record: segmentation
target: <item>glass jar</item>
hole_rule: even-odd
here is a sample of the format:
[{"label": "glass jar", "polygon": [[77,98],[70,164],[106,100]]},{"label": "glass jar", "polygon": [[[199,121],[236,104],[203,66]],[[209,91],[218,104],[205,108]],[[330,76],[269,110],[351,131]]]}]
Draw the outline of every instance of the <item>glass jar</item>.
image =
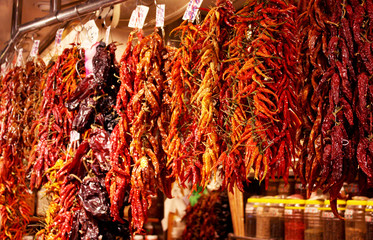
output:
[{"label": "glass jar", "polygon": [[270,228],[271,230],[270,221],[270,216],[269,211],[272,205],[271,200],[273,199],[270,197],[265,197],[260,199],[259,198],[258,204],[256,210],[256,238],[263,239],[269,239],[270,237]]},{"label": "glass jar", "polygon": [[303,223],[304,215],[304,208],[305,200],[301,199],[287,199],[284,212],[285,224],[285,240],[304,240],[304,221]]},{"label": "glass jar", "polygon": [[256,210],[258,198],[258,196],[254,196],[252,197],[247,199],[247,202],[245,208],[245,236],[250,237],[256,237]]},{"label": "glass jar", "polygon": [[[321,215],[323,226],[323,240],[336,240],[345,239],[345,224],[343,220],[336,217],[332,211],[330,205],[330,200],[325,200],[324,203],[324,207],[322,208]],[[337,200],[337,209],[340,216],[344,217],[344,214],[346,206],[346,201],[342,200]]]},{"label": "glass jar", "polygon": [[270,235],[271,239],[283,240],[284,238],[284,207],[287,199],[283,199],[279,198],[277,199],[272,199],[271,202],[272,204],[269,210],[270,220]]},{"label": "glass jar", "polygon": [[366,201],[360,200],[348,200],[347,202],[345,214],[345,235],[346,239],[351,240],[365,240],[366,234],[365,213],[365,211]]},{"label": "glass jar", "polygon": [[367,233],[367,239],[373,239],[373,199],[369,199],[367,202],[365,212],[365,217]]},{"label": "glass jar", "polygon": [[304,218],[305,228],[304,239],[307,240],[321,240],[323,239],[323,235],[321,219],[321,209],[320,209],[323,205],[323,201],[319,200],[315,200],[309,199],[310,200],[306,200],[305,207]]}]

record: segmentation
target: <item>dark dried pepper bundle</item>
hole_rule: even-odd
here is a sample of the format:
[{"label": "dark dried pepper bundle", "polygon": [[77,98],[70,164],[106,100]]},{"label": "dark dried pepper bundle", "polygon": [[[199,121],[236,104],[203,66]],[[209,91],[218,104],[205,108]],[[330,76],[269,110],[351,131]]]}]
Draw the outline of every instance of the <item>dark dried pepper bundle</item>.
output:
[{"label": "dark dried pepper bundle", "polygon": [[313,0],[308,3],[307,11],[300,16],[298,29],[300,38],[299,52],[301,53],[300,61],[303,78],[299,81],[300,91],[298,100],[303,120],[302,126],[298,129],[297,140],[299,151],[299,157],[298,172],[309,193],[319,188],[330,193],[333,209],[336,214],[336,200],[343,183],[354,181],[357,175],[364,181],[371,185],[373,178],[373,146],[372,139],[373,121],[373,91],[373,82],[370,76],[373,74],[372,62],[373,58],[371,42],[373,38],[372,29],[373,18],[372,11],[372,1],[347,0],[341,1],[329,0],[325,1]]}]

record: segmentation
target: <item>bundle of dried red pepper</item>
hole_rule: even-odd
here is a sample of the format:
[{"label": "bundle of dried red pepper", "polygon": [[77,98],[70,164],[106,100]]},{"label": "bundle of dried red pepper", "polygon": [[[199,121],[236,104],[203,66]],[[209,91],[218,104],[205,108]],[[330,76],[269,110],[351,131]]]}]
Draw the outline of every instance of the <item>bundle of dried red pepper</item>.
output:
[{"label": "bundle of dried red pepper", "polygon": [[32,189],[34,188],[38,189],[45,180],[51,181],[46,173],[67,150],[74,114],[65,107],[65,103],[70,97],[80,81],[84,76],[84,52],[75,46],[63,51],[62,55],[57,58],[49,72],[42,90],[43,94],[42,102],[40,106],[40,112],[39,116],[34,123],[35,129],[37,132],[38,140],[35,144],[33,151],[29,159],[29,167],[32,168],[31,173],[31,180],[30,185]]},{"label": "bundle of dried red pepper", "polygon": [[293,140],[297,127],[300,123],[297,112],[295,84],[299,73],[297,69],[297,58],[295,28],[295,7],[281,0],[255,1],[248,1],[247,5],[236,14],[236,19],[231,40],[224,44],[228,47],[227,58],[224,62],[224,71],[222,77],[224,81],[224,85],[220,93],[221,110],[224,114],[221,124],[225,131],[224,138],[226,148],[219,158],[219,162],[222,166],[224,171],[224,185],[232,187],[236,183],[243,192],[242,182],[246,181],[250,170],[254,169],[254,178],[262,180],[276,175],[287,180],[292,159],[295,155]]},{"label": "bundle of dried red pepper", "polygon": [[1,148],[0,161],[0,239],[21,239],[26,230],[30,215],[30,207],[26,201],[32,197],[29,193],[26,180],[26,163],[34,141],[36,140],[33,130],[32,122],[36,118],[41,96],[40,87],[42,87],[45,64],[40,60],[27,62],[25,67],[17,67],[9,71],[0,81],[0,144]]},{"label": "bundle of dried red pepper", "polygon": [[233,230],[232,228],[231,215],[230,217],[228,197],[226,193],[212,192],[199,198],[197,203],[193,206],[188,206],[185,215],[183,219],[185,222],[186,226],[182,235],[182,239],[186,240],[191,239],[226,239],[229,233]]},{"label": "bundle of dried red pepper", "polygon": [[145,37],[139,32],[139,43],[132,48],[132,41],[133,33],[131,33],[126,49],[122,57],[120,74],[121,86],[117,98],[116,108],[121,118],[114,130],[111,137],[112,148],[111,159],[112,168],[106,178],[106,185],[109,192],[112,206],[111,213],[115,220],[122,221],[119,212],[123,204],[121,200],[126,192],[130,192],[129,200],[131,204],[131,228],[136,232],[142,232],[143,225],[147,218],[147,210],[151,202],[151,196],[157,194],[158,189],[164,192],[170,198],[171,181],[166,166],[166,157],[162,145],[162,139],[167,136],[164,118],[167,117],[163,111],[167,111],[167,107],[163,106],[167,93],[163,94],[165,90],[165,86],[167,66],[165,68],[166,57],[170,57],[171,48],[165,48],[161,36],[155,32]]},{"label": "bundle of dried red pepper", "polygon": [[184,185],[186,181],[191,182],[194,189],[199,185],[206,186],[209,182],[216,164],[221,150],[222,141],[219,121],[224,113],[219,112],[219,94],[224,83],[222,79],[222,63],[226,56],[224,44],[228,39],[234,20],[234,9],[230,1],[217,1],[217,6],[210,10],[201,25],[184,22],[181,26],[175,29],[176,33],[180,33],[181,46],[178,51],[171,70],[171,115],[169,127],[169,134],[166,140],[166,151],[168,158],[168,164],[173,170],[173,176],[177,177],[180,183]]},{"label": "bundle of dried red pepper", "polygon": [[331,0],[325,1],[313,0],[308,3],[307,11],[300,16],[299,23],[300,42],[299,49],[303,77],[299,80],[300,92],[298,101],[302,115],[302,126],[298,129],[297,140],[300,152],[298,170],[304,184],[308,186],[309,193],[319,188],[329,193],[335,210],[335,203],[343,183],[353,181],[359,174],[361,181],[371,185],[373,178],[373,139],[372,135],[373,125],[373,82],[371,78],[373,71],[372,42],[373,4],[371,0],[364,1],[354,0],[337,1]]},{"label": "bundle of dried red pepper", "polygon": [[[92,60],[93,64],[93,73],[87,76],[82,80],[64,103],[71,112],[77,110],[77,114],[73,116],[72,125],[72,134],[66,155],[62,155],[53,167],[47,172],[52,180],[46,186],[53,198],[46,219],[46,228],[38,234],[45,239],[97,239],[101,236],[105,239],[114,239],[119,235],[125,238],[128,234],[128,222],[106,224],[113,221],[110,216],[110,205],[109,196],[105,187],[105,178],[110,168],[109,158],[110,154],[110,132],[116,123],[116,115],[113,108],[119,86],[116,76],[119,72],[115,59],[115,43],[107,46],[103,43],[99,43],[96,47],[95,55]],[[73,134],[82,136],[75,140]],[[126,200],[121,198],[125,205]],[[108,227],[111,231],[107,232]]]}]

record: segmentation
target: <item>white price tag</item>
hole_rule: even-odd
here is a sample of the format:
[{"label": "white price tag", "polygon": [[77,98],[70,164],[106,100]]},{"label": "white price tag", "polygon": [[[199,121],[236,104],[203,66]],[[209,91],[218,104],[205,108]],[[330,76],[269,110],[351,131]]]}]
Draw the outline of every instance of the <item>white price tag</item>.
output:
[{"label": "white price tag", "polygon": [[40,43],[40,40],[34,40],[34,41],[30,54],[31,57],[36,57],[38,55],[38,51]]},{"label": "white price tag", "polygon": [[17,66],[21,66],[22,65],[23,57],[23,48],[22,48],[20,49],[19,49],[17,58],[16,63]]},{"label": "white price tag", "polygon": [[74,130],[73,129],[70,133],[70,143],[72,143],[79,140],[80,138],[80,136],[79,132],[78,132]]},{"label": "white price tag", "polygon": [[345,219],[352,219],[353,217],[353,210],[349,209],[346,209],[345,214]]},{"label": "white price tag", "polygon": [[257,210],[256,214],[257,213],[258,214],[262,214],[264,209],[263,207],[258,207]]},{"label": "white price tag", "polygon": [[138,5],[134,11],[132,12],[130,20],[128,26],[132,28],[137,28],[142,29],[144,25],[146,17],[148,13],[149,9],[149,7],[142,5]]},{"label": "white price tag", "polygon": [[111,26],[110,26],[106,29],[105,38],[105,43],[108,44],[109,44],[109,39],[111,28]]},{"label": "white price tag", "polygon": [[307,207],[306,209],[305,207],[305,213],[310,213],[315,214],[319,212],[318,208],[311,207]]},{"label": "white price tag", "polygon": [[7,67],[7,63],[6,62],[2,64],[1,65],[1,74],[3,77],[6,73]]},{"label": "white price tag", "polygon": [[87,31],[87,37],[90,43],[91,43],[90,45],[98,41],[99,31],[99,30],[94,20],[89,20],[84,26],[84,27]]},{"label": "white price tag", "polygon": [[292,215],[293,214],[293,210],[291,209],[285,209],[284,212],[284,214],[288,215]]},{"label": "white price tag", "polygon": [[156,11],[156,27],[164,27],[165,15],[165,4],[157,4]]},{"label": "white price tag", "polygon": [[331,212],[322,212],[322,217],[325,218],[335,218],[334,214]]},{"label": "white price tag", "polygon": [[57,30],[55,40],[55,45],[58,46],[61,44],[63,31],[64,31],[64,28],[61,28]]},{"label": "white price tag", "polygon": [[190,1],[186,10],[183,17],[183,20],[188,20],[192,22],[194,21],[197,15],[199,9],[202,3],[202,0],[190,0]]}]

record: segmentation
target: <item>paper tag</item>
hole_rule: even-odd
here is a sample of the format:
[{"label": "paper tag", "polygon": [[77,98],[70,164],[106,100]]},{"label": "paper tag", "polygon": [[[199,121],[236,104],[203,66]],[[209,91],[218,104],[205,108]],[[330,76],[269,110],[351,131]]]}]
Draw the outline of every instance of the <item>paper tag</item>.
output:
[{"label": "paper tag", "polygon": [[7,67],[7,63],[6,62],[2,64],[1,65],[1,75],[5,75],[6,73]]},{"label": "paper tag", "polygon": [[23,55],[23,48],[20,48],[18,52],[17,61],[16,59],[16,64],[17,66],[21,66],[22,65]]},{"label": "paper tag", "polygon": [[106,29],[105,36],[105,43],[108,44],[109,44],[109,39],[111,28],[111,26],[110,26]]},{"label": "paper tag", "polygon": [[345,219],[352,219],[353,217],[353,210],[349,209],[346,209],[345,214]]},{"label": "paper tag", "polygon": [[128,26],[132,28],[137,28],[142,29],[144,25],[146,17],[148,13],[149,9],[149,7],[142,5],[138,5],[134,11],[132,12],[130,20]]},{"label": "paper tag", "polygon": [[368,222],[372,222],[372,216],[365,216],[365,221]]},{"label": "paper tag", "polygon": [[202,3],[202,0],[190,0],[190,1],[186,10],[183,17],[183,20],[188,20],[193,22],[194,21],[196,17],[200,7]]},{"label": "paper tag", "polygon": [[73,129],[70,133],[70,143],[72,143],[79,140],[80,138],[80,133],[74,130]]},{"label": "paper tag", "polygon": [[326,211],[322,212],[322,217],[325,218],[335,218],[334,214],[331,212],[324,212]]},{"label": "paper tag", "polygon": [[38,55],[38,51],[40,43],[40,40],[34,40],[34,41],[30,54],[31,57],[36,57]]},{"label": "paper tag", "polygon": [[157,4],[156,11],[156,27],[164,27],[165,15],[165,4]]},{"label": "paper tag", "polygon": [[57,30],[55,40],[55,45],[58,46],[61,44],[63,31],[64,31],[64,28],[61,28]]},{"label": "paper tag", "polygon": [[309,207],[305,208],[305,213],[310,213],[315,214],[319,212],[318,208],[312,207]]},{"label": "paper tag", "polygon": [[292,215],[293,211],[292,209],[285,209],[284,212],[284,214],[288,215]]},{"label": "paper tag", "polygon": [[94,20],[89,20],[84,26],[84,27],[87,31],[87,37],[90,43],[91,43],[90,45],[98,41],[99,31],[99,30]]}]

